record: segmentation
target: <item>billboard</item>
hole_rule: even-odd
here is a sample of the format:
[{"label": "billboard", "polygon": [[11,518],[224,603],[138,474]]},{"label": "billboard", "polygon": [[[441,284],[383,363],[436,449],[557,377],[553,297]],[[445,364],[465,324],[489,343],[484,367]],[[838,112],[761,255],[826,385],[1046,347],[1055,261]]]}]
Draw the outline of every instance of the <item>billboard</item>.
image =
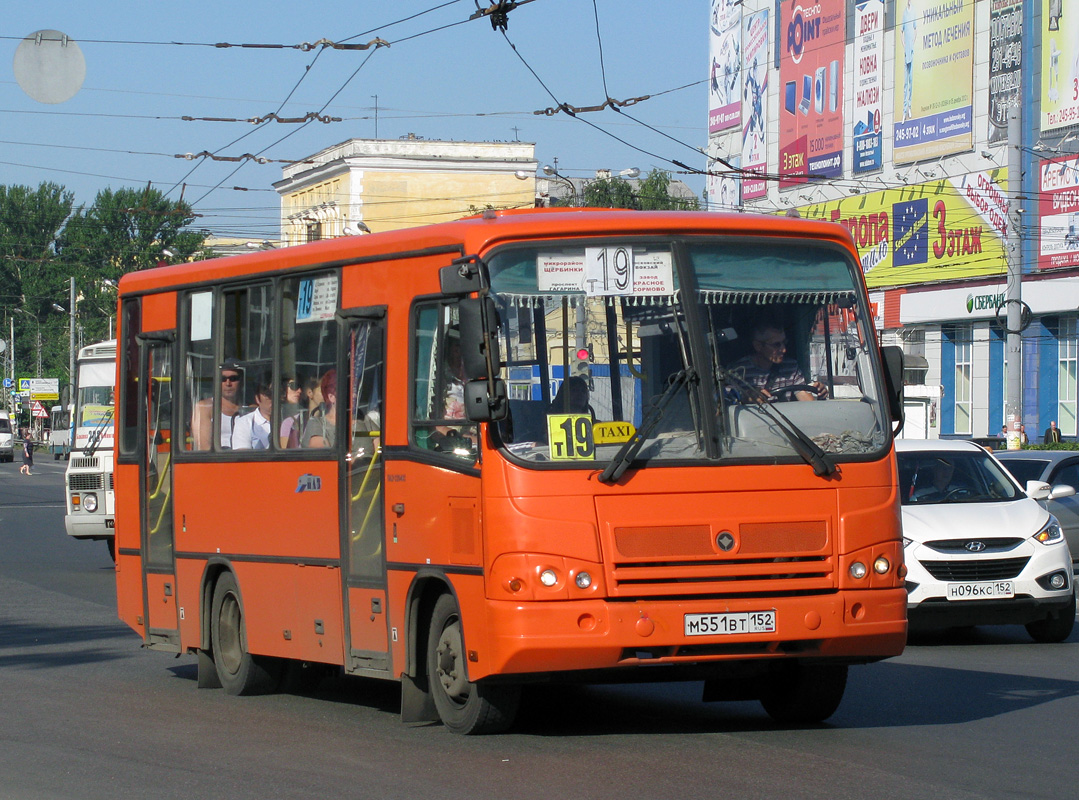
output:
[{"label": "billboard", "polygon": [[840,177],[843,173],[843,86],[846,25],[845,0],[818,0],[812,3],[785,2],[781,5],[777,36],[780,40],[780,148],[779,159],[780,189],[806,183],[807,175],[823,177]]},{"label": "billboard", "polygon": [[1079,10],[1074,2],[1063,3],[1059,0],[1041,0],[1041,51],[1042,55],[1041,76],[1042,95],[1041,100],[1041,131],[1045,132],[1079,123]]},{"label": "billboard", "polygon": [[741,58],[741,3],[734,0],[712,0],[709,41],[710,57],[709,100],[709,117],[708,130],[710,134],[736,127],[740,124]]},{"label": "billboard", "polygon": [[[767,172],[766,131],[767,115],[765,105],[768,93],[768,9],[743,17],[744,79],[742,94],[742,165],[745,170],[763,173]],[[742,200],[767,196],[767,180],[747,177],[743,179]]]},{"label": "billboard", "polygon": [[853,172],[857,174],[878,170],[882,167],[882,74],[884,57],[883,48],[884,0],[866,0],[857,4],[855,10],[855,31],[853,103],[853,111],[850,121],[853,145]]},{"label": "billboard", "polygon": [[1020,102],[1020,94],[1022,15],[1022,0],[999,0],[992,4],[990,14],[989,113],[988,142],[994,143],[1007,141],[1007,111],[1009,107],[1018,106]]},{"label": "billboard", "polygon": [[961,0],[897,0],[895,31],[895,53],[893,159],[894,163],[907,163],[967,151],[973,147],[973,106],[974,3]]},{"label": "billboard", "polygon": [[842,224],[850,230],[858,249],[867,285],[871,288],[907,285],[933,281],[1000,275],[1006,271],[1006,253],[1004,233],[1007,223],[1006,169],[1002,168],[855,196],[801,208],[803,216]]},{"label": "billboard", "polygon": [[1039,162],[1040,177],[1039,194],[1040,239],[1038,269],[1049,269],[1079,266],[1079,155],[1070,155]]}]

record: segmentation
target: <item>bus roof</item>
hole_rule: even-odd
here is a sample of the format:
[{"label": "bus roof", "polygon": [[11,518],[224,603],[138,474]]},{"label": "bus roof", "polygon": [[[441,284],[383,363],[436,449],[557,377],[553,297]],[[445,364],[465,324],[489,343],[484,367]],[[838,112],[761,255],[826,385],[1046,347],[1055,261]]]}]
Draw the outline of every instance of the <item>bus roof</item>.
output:
[{"label": "bus roof", "polygon": [[121,277],[121,294],[152,292],[166,286],[203,283],[220,279],[225,262],[230,276],[241,277],[298,267],[333,266],[398,254],[443,252],[464,254],[481,253],[495,245],[518,240],[536,240],[623,234],[637,236],[681,234],[701,234],[789,236],[843,244],[856,258],[853,242],[847,229],[837,224],[775,215],[575,208],[571,209],[525,209],[490,211],[455,221],[372,234],[339,237],[302,245],[138,271]]}]

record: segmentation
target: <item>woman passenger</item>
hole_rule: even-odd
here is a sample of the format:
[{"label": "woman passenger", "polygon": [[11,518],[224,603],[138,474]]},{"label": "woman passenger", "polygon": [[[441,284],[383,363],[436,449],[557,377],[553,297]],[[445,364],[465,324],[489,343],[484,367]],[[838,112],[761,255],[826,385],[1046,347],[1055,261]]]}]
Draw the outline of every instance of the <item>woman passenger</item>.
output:
[{"label": "woman passenger", "polygon": [[335,442],[336,414],[336,369],[330,369],[323,376],[319,384],[322,401],[319,414],[312,416],[307,423],[301,438],[301,446],[308,448],[332,448]]}]

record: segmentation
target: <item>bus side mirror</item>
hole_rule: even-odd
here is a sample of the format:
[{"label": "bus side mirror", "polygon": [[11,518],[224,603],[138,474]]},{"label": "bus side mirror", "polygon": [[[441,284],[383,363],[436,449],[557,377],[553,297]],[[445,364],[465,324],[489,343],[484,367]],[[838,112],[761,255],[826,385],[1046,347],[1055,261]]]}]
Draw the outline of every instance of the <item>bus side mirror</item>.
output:
[{"label": "bus side mirror", "polygon": [[498,335],[498,314],[493,299],[486,297],[466,298],[459,301],[459,326],[463,363],[466,375],[470,379],[486,379],[496,377],[501,364]]},{"label": "bus side mirror", "polygon": [[468,381],[464,387],[464,394],[465,412],[469,420],[476,422],[487,422],[504,420],[508,414],[508,402],[506,386],[503,380],[489,381],[485,379]]},{"label": "bus side mirror", "polygon": [[897,346],[886,346],[881,348],[884,371],[885,387],[887,395],[890,413],[893,420],[902,424],[904,417],[903,359],[903,350]]}]

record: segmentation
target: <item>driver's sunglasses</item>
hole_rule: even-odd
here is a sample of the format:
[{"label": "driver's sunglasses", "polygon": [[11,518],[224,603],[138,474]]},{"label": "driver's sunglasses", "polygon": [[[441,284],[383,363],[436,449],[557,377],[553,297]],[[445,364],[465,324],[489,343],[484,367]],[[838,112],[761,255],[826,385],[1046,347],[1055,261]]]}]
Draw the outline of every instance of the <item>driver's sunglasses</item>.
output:
[{"label": "driver's sunglasses", "polygon": [[287,389],[291,391],[296,391],[300,389],[299,385],[295,380],[290,380],[287,384]]},{"label": "driver's sunglasses", "polygon": [[785,349],[787,345],[787,340],[785,339],[774,341],[775,342],[763,341],[761,342],[763,345],[775,350],[781,349]]},{"label": "driver's sunglasses", "polygon": [[237,374],[232,374],[230,375],[221,375],[221,382],[239,382],[242,378]]}]

